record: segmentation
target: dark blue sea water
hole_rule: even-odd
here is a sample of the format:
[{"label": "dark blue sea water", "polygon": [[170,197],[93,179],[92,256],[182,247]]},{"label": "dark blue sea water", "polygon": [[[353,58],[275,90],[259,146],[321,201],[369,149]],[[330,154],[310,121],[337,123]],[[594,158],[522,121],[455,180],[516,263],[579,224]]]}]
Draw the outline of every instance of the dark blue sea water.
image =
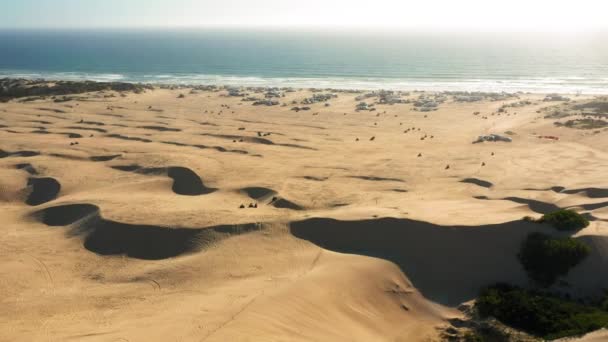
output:
[{"label": "dark blue sea water", "polygon": [[589,33],[575,35],[503,33],[439,33],[244,31],[149,30],[61,31],[30,31],[0,31],[0,76],[77,80],[81,79],[157,83],[203,84],[384,89],[462,90],[608,93],[608,33]]}]

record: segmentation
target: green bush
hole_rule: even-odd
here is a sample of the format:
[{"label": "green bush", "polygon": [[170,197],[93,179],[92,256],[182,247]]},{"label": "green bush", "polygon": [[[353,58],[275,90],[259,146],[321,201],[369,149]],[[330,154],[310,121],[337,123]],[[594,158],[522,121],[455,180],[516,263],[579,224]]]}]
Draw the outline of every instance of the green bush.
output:
[{"label": "green bush", "polygon": [[528,222],[534,222],[534,223],[538,222],[534,217],[528,216],[524,216],[523,219],[523,221]]},{"label": "green bush", "polygon": [[527,237],[522,246],[518,255],[519,260],[531,279],[535,281],[542,286],[549,286],[555,282],[559,277],[567,274],[570,269],[580,263],[590,252],[590,248],[584,243],[572,238],[554,238],[542,233],[531,233]]},{"label": "green bush", "polygon": [[589,225],[589,221],[584,217],[573,210],[562,209],[548,214],[543,215],[541,219],[538,220],[539,223],[547,223],[553,225],[557,230],[564,231],[573,231],[583,229]]},{"label": "green bush", "polygon": [[498,284],[482,290],[476,302],[476,309],[482,317],[491,316],[514,328],[545,339],[554,339],[563,337],[580,335],[608,326],[608,313],[597,306],[583,305],[569,300],[565,300],[549,294],[528,290],[505,284]]}]

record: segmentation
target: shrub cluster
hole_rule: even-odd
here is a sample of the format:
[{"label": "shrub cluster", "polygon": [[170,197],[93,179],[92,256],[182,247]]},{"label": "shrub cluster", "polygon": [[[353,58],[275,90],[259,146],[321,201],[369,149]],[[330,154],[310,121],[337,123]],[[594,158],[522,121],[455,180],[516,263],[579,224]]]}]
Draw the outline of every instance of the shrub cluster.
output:
[{"label": "shrub cluster", "polygon": [[529,277],[540,285],[545,286],[549,286],[554,283],[557,278],[567,274],[570,269],[582,261],[590,252],[590,248],[585,244],[572,238],[555,238],[542,233],[531,233],[527,237],[522,246],[518,257]]},{"label": "shrub cluster", "polygon": [[[568,336],[579,335],[608,326],[608,297],[596,305],[584,305],[543,292],[527,290],[507,284],[499,284],[483,289],[476,303],[476,309],[482,317],[491,316],[512,327],[545,339],[553,339]],[[518,257],[529,278],[542,287],[549,287],[560,277],[566,275],[575,266],[588,256],[591,250],[585,243],[570,237],[555,237],[539,232],[535,232],[528,235],[522,244]],[[588,226],[590,222],[575,211],[562,209],[545,215],[537,220],[531,217],[524,217],[524,221],[551,224],[558,231],[577,231]],[[472,341],[479,336],[471,335]]]},{"label": "shrub cluster", "polygon": [[476,302],[476,308],[483,317],[492,316],[505,323],[515,328],[545,339],[554,339],[569,336],[580,335],[608,326],[608,312],[597,306],[584,305],[545,293],[527,290],[514,286],[503,284],[497,284],[483,290]]},{"label": "shrub cluster", "polygon": [[147,89],[151,89],[151,86],[147,85],[117,82],[70,81],[59,81],[49,82],[42,80],[29,80],[4,78],[0,80],[0,102],[6,102],[12,99],[33,96],[52,96],[72,94],[109,90],[121,92],[126,91],[140,93]]},{"label": "shrub cluster", "polygon": [[582,229],[589,225],[589,221],[584,217],[573,210],[562,209],[557,211],[543,215],[537,222],[542,223],[547,223],[553,225],[557,230],[564,231],[574,231]]}]

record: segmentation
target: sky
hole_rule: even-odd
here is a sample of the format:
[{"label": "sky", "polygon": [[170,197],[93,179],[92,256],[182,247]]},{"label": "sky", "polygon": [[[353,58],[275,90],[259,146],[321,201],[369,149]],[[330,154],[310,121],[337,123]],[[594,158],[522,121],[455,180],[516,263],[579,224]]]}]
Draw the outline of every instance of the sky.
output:
[{"label": "sky", "polygon": [[402,30],[462,30],[568,32],[595,30],[608,30],[608,0],[416,0],[243,0],[0,0],[0,28],[91,28],[204,27],[239,28],[246,27],[303,28],[307,29],[326,28],[348,29],[355,28]]}]

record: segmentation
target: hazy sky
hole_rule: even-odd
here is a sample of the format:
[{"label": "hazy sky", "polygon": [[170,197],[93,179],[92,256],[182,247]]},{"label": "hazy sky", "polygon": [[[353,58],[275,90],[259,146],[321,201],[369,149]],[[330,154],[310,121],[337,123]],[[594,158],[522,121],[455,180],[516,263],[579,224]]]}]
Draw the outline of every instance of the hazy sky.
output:
[{"label": "hazy sky", "polygon": [[241,27],[303,27],[307,28],[328,27],[348,28],[353,27],[450,30],[456,29],[517,30],[552,31],[559,30],[608,30],[608,0],[449,0],[338,0],[167,0],[0,0],[0,27],[7,28],[41,27],[45,28],[116,27],[198,27],[202,26]]}]

